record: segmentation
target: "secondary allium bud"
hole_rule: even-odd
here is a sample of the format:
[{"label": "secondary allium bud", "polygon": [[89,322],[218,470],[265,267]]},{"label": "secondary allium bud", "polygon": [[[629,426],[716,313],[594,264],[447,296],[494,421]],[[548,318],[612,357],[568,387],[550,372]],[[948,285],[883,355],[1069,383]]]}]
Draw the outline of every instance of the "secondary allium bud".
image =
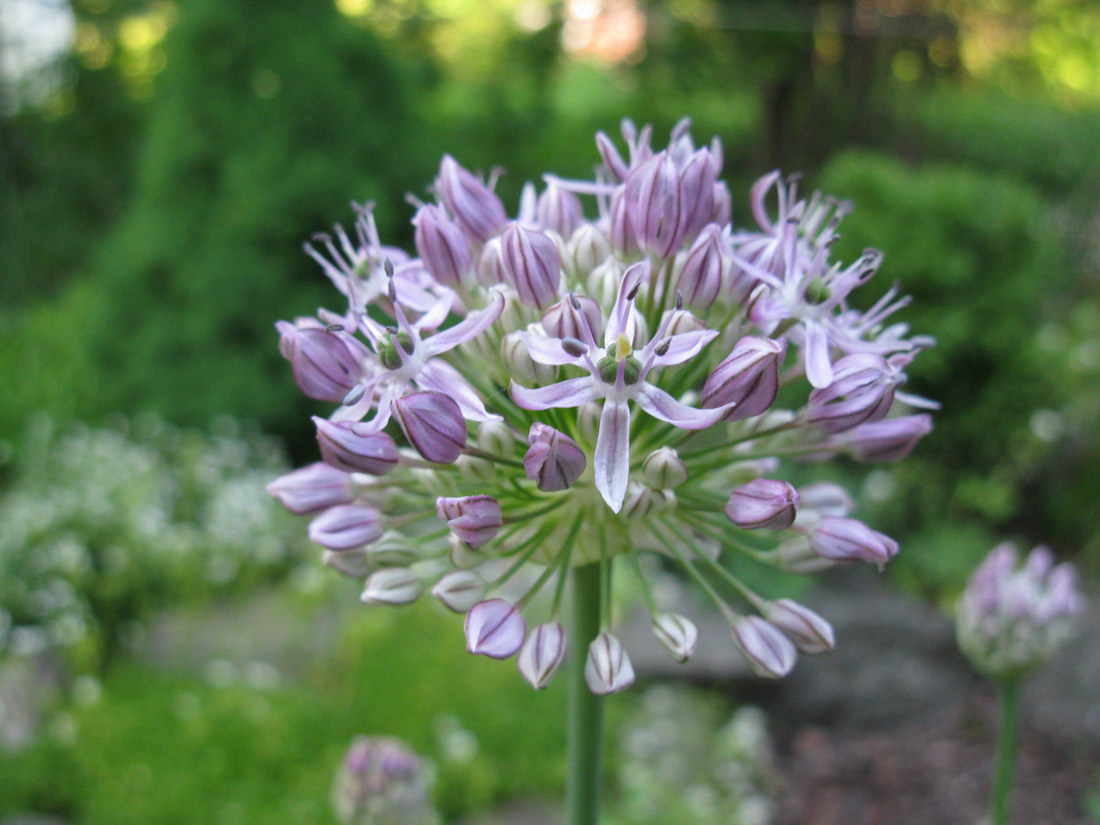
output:
[{"label": "secondary allium bud", "polygon": [[542,325],[547,335],[560,339],[571,338],[583,341],[599,341],[602,334],[602,311],[598,303],[590,297],[569,293],[566,298],[550,307],[542,318]]},{"label": "secondary allium bud", "polygon": [[666,152],[661,152],[632,171],[626,180],[625,197],[625,207],[634,236],[642,249],[661,257],[669,257],[680,248],[685,234],[684,193],[680,177],[673,161]]},{"label": "secondary allium bud", "polygon": [[371,426],[360,422],[345,421],[335,422],[314,416],[320,452],[326,463],[339,470],[347,472],[361,472],[373,475],[383,475],[393,469],[398,463],[399,455],[393,440],[387,433],[374,430]]},{"label": "secondary allium bud", "polygon": [[706,227],[683,258],[677,283],[677,287],[686,305],[701,309],[709,308],[718,296],[723,284],[725,271],[728,267],[729,250],[719,226],[712,224]]},{"label": "secondary allium bud", "polygon": [[730,421],[741,420],[761,414],[769,409],[774,402],[779,388],[778,370],[786,354],[786,342],[758,336],[745,336],[738,341],[731,352],[708,377],[704,385],[702,407],[714,408],[728,404],[735,404],[726,417]]},{"label": "secondary allium bud", "polygon": [[595,224],[584,223],[570,237],[566,246],[564,263],[573,277],[580,279],[586,278],[591,271],[606,261],[612,254],[611,242]]},{"label": "secondary allium bud", "polygon": [[489,421],[479,424],[477,435],[477,444],[480,449],[493,455],[505,457],[511,457],[516,439],[507,425],[499,421]]},{"label": "secondary allium bud", "polygon": [[694,623],[682,615],[671,613],[661,613],[654,616],[652,623],[653,632],[661,643],[670,651],[677,662],[685,662],[690,658],[694,651],[698,637],[698,630]]},{"label": "secondary allium bud", "polygon": [[333,507],[318,516],[310,523],[308,533],[311,541],[327,549],[340,551],[363,546],[379,538],[382,533],[381,514],[375,507],[349,504]]},{"label": "secondary allium bud", "polygon": [[781,599],[771,602],[766,602],[762,608],[763,616],[773,625],[779,628],[802,652],[814,654],[833,649],[835,645],[833,629],[827,621],[810,609],[789,599]]},{"label": "secondary allium bud", "polygon": [[440,579],[432,589],[432,594],[448,608],[457,613],[465,613],[485,597],[486,583],[482,577],[473,571],[460,569],[451,571]]},{"label": "secondary allium bud", "polygon": [[751,668],[757,675],[767,678],[781,678],[791,671],[797,659],[797,651],[791,641],[775,626],[759,616],[737,616],[733,621],[731,627],[734,641],[745,657]]},{"label": "secondary allium bud", "polygon": [[557,375],[557,367],[536,362],[531,356],[529,349],[520,332],[514,331],[505,335],[502,340],[500,349],[502,358],[508,369],[510,376],[523,383],[544,384],[552,383]]},{"label": "secondary allium bud", "polygon": [[501,200],[480,180],[448,155],[442,161],[439,175],[435,182],[435,192],[466,233],[472,238],[483,243],[499,232],[507,220]]},{"label": "secondary allium bud", "polygon": [[632,256],[638,252],[638,246],[624,189],[619,189],[612,195],[610,210],[608,236],[614,250],[622,257]]},{"label": "secondary allium bud", "polygon": [[722,180],[715,184],[713,191],[714,207],[711,220],[715,223],[723,226],[729,223],[732,215],[732,198],[727,184]]},{"label": "secondary allium bud", "polygon": [[468,653],[485,655],[491,658],[502,659],[509,658],[519,650],[524,641],[526,629],[525,621],[517,608],[506,600],[498,598],[480,602],[474,605],[466,615],[465,630]]},{"label": "secondary allium bud", "polygon": [[878,355],[862,353],[843,357],[833,366],[834,381],[826,387],[814,390],[809,397],[809,421],[829,433],[838,433],[869,422],[877,421],[886,415],[893,403],[896,385],[890,365]]},{"label": "secondary allium bud", "polygon": [[430,273],[441,283],[453,287],[463,282],[473,266],[473,259],[467,238],[458,224],[450,220],[438,206],[427,205],[420,208],[412,221],[415,227],[414,241],[418,254]]},{"label": "secondary allium bud", "polygon": [[416,601],[423,592],[423,582],[411,569],[398,567],[390,567],[373,572],[366,580],[360,600],[368,604],[404,605]]},{"label": "secondary allium bud", "polygon": [[784,481],[760,478],[752,481],[732,491],[725,509],[726,516],[735,524],[743,529],[759,529],[784,530],[793,524],[799,500],[799,495],[793,486]]},{"label": "secondary allium bud", "polygon": [[350,479],[347,473],[338,470],[323,462],[316,462],[284,475],[267,485],[267,491],[276,498],[290,511],[297,514],[313,513],[336,505],[349,503],[352,499]]},{"label": "secondary allium bud", "polygon": [[466,424],[458,405],[451,397],[439,392],[417,392],[403,396],[394,403],[395,415],[410,444],[425,460],[446,464],[453,463],[465,448],[467,435]]},{"label": "secondary allium bud", "polygon": [[592,692],[601,695],[605,695],[621,691],[633,684],[635,676],[631,662],[618,638],[609,633],[605,632],[600,634],[590,643],[585,668],[585,679]]},{"label": "secondary allium bud", "polygon": [[523,462],[527,477],[535,481],[539,490],[546,492],[553,492],[565,490],[572,486],[580,476],[586,465],[586,457],[575,441],[549,426],[536,421],[531,427],[528,438],[529,447]]},{"label": "secondary allium bud", "polygon": [[821,516],[845,516],[856,508],[856,503],[844,488],[830,482],[817,482],[799,488],[800,504],[800,514],[807,510],[812,510]]},{"label": "secondary allium bud", "polygon": [[879,565],[883,565],[898,553],[898,545],[894,540],[883,534],[873,530],[861,522],[853,518],[828,516],[821,519],[810,532],[810,541],[812,549],[824,558],[836,561],[861,561]]},{"label": "secondary allium bud", "polygon": [[521,675],[536,689],[543,689],[547,687],[563,660],[566,649],[566,638],[562,625],[556,621],[538,626],[532,630],[522,648],[518,658],[518,665]]},{"label": "secondary allium bud", "polygon": [[275,325],[280,333],[280,351],[291,364],[296,383],[306,396],[317,400],[340,403],[364,376],[360,360],[361,348],[350,344],[346,339],[319,326],[300,327],[282,320]]},{"label": "secondary allium bud", "polygon": [[[782,541],[776,549],[776,558],[779,568],[785,571],[801,575],[810,575],[822,572],[833,567],[836,563],[818,555],[811,546],[809,539],[804,535],[793,535]],[[800,519],[804,511],[800,511],[799,515]]]},{"label": "secondary allium bud", "polygon": [[335,551],[331,550],[324,550],[322,554],[322,563],[327,566],[351,578],[362,580],[372,572],[374,566],[371,554],[367,552],[366,548],[355,548],[346,550]]},{"label": "secondary allium bud", "polygon": [[502,254],[501,261],[507,283],[515,289],[524,304],[544,309],[553,304],[560,294],[561,268],[558,246],[550,236],[538,230],[527,228],[514,221],[505,231],[502,237]]},{"label": "secondary allium bud", "polygon": [[842,443],[851,448],[853,458],[862,462],[873,462],[896,461],[908,456],[921,438],[931,432],[932,428],[931,416],[927,413],[893,418],[888,418],[860,425],[843,434]]},{"label": "secondary allium bud", "polygon": [[437,819],[432,809],[426,773],[418,757],[397,739],[357,737],[346,755],[333,788],[333,801],[339,821],[344,825],[432,825]]},{"label": "secondary allium bud", "polygon": [[542,228],[552,230],[564,239],[568,239],[583,219],[583,207],[578,197],[561,186],[553,180],[549,180],[546,188],[538,197],[536,212],[538,223]]},{"label": "secondary allium bud", "polygon": [[679,456],[676,450],[669,447],[662,447],[648,454],[642,465],[642,478],[645,484],[656,489],[671,489],[679,486],[688,480],[688,472],[686,466]]},{"label": "secondary allium bud", "polygon": [[714,190],[719,169],[718,163],[709,149],[698,149],[690,156],[680,171],[680,176],[683,194],[682,217],[684,236],[685,240],[692,240],[713,218],[715,209]]},{"label": "secondary allium bud", "polygon": [[447,522],[453,533],[469,547],[476,550],[493,539],[503,524],[500,506],[496,499],[488,494],[454,498],[440,497],[436,503],[436,512],[439,518]]},{"label": "secondary allium bud", "polygon": [[598,402],[586,402],[577,409],[577,430],[582,439],[590,444],[594,444],[598,436],[598,430],[603,406]]},{"label": "secondary allium bud", "polygon": [[671,490],[655,489],[638,483],[630,482],[621,512],[628,521],[641,521],[650,516],[673,508],[676,503],[675,495]]}]

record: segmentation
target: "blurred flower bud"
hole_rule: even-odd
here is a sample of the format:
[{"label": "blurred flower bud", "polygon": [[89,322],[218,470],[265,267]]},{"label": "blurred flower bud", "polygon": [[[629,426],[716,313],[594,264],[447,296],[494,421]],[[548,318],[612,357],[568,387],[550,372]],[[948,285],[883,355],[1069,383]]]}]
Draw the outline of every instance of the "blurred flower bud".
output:
[{"label": "blurred flower bud", "polygon": [[702,407],[715,408],[731,403],[735,405],[726,416],[726,420],[736,421],[765,413],[774,402],[779,388],[778,371],[786,353],[786,342],[757,336],[745,336],[738,341],[731,352],[707,378],[703,390]]},{"label": "blurred flower bud", "polygon": [[590,401],[580,406],[577,410],[577,433],[590,444],[594,444],[597,438],[602,409],[600,402]]},{"label": "blurred flower bud", "polygon": [[620,641],[612,634],[605,632],[600,634],[590,643],[585,668],[585,679],[591,691],[599,695],[605,695],[621,691],[633,684],[635,677],[632,665]]},{"label": "blurred flower bud", "polygon": [[766,678],[780,678],[788,674],[796,662],[797,652],[791,641],[775,626],[759,616],[737,616],[730,625],[734,641],[756,674]]},{"label": "blurred flower bud", "polygon": [[341,825],[435,825],[438,820],[431,806],[429,789],[425,771],[418,757],[397,739],[357,737],[344,758],[333,788],[333,804]]},{"label": "blurred flower bud", "polygon": [[496,468],[493,463],[483,458],[465,454],[459,456],[455,463],[461,478],[468,483],[477,484],[490,484],[496,479]]},{"label": "blurred flower bud", "polygon": [[666,152],[660,152],[630,172],[624,188],[624,204],[633,234],[642,249],[659,257],[668,258],[680,248],[685,235],[684,190],[675,164]]},{"label": "blurred flower bud", "polygon": [[320,326],[301,326],[281,321],[275,324],[280,334],[280,350],[291,365],[295,380],[302,392],[309,398],[335,403],[341,402],[362,379],[363,373],[357,344]]},{"label": "blurred flower bud", "polygon": [[504,208],[499,198],[480,180],[448,155],[442,161],[439,175],[435,182],[435,192],[469,237],[483,243],[501,230],[507,220]]},{"label": "blurred flower bud", "polygon": [[588,274],[612,255],[611,244],[607,238],[594,224],[584,223],[569,238],[566,248],[564,263],[573,278],[580,280],[587,278]]},{"label": "blurred flower bud", "polygon": [[523,460],[524,467],[527,477],[535,481],[538,489],[544,492],[553,492],[565,490],[572,486],[584,471],[586,464],[585,454],[572,439],[553,428],[536,421],[531,427],[528,438],[529,448]]},{"label": "blurred flower bud", "polygon": [[711,219],[713,223],[720,225],[725,225],[729,223],[732,215],[732,199],[727,185],[724,181],[720,181],[714,185],[713,196],[714,208]]},{"label": "blurred flower bud", "polygon": [[346,472],[361,472],[379,476],[391,471],[398,464],[399,456],[394,440],[385,433],[374,429],[365,423],[349,421],[334,422],[315,416],[311,418],[316,425],[317,437],[321,454],[327,464],[338,470]]},{"label": "blurred flower bud", "polygon": [[614,251],[624,258],[630,257],[638,253],[638,245],[627,203],[625,189],[621,188],[616,190],[611,199],[608,236]]},{"label": "blurred flower bud", "polygon": [[655,489],[638,483],[630,482],[621,513],[629,521],[639,521],[653,514],[664,512],[674,507],[676,503],[675,495],[671,490]]},{"label": "blurred flower bud", "polygon": [[417,600],[423,592],[423,582],[411,569],[400,567],[391,567],[378,570],[370,574],[365,583],[360,600],[368,604],[403,605],[409,604]]},{"label": "blurred flower bud", "polygon": [[[776,561],[781,570],[802,575],[810,575],[822,572],[834,566],[834,562],[819,555],[812,548],[809,539],[803,535],[796,535],[785,539],[776,549]],[[801,518],[802,509],[799,514]]]},{"label": "blurred flower bud", "polygon": [[473,267],[473,259],[467,238],[458,224],[450,220],[437,205],[425,205],[418,210],[413,220],[415,228],[414,241],[419,256],[430,273],[442,284],[453,287],[463,283]]},{"label": "blurred flower bud", "polygon": [[510,372],[511,377],[524,384],[548,384],[553,382],[557,375],[557,367],[538,363],[531,357],[528,347],[521,333],[513,330],[504,336],[501,343],[501,354]]},{"label": "blurred flower bud", "polygon": [[550,307],[542,318],[542,325],[547,335],[560,339],[573,338],[586,343],[599,341],[602,334],[602,311],[598,303],[590,297],[569,293],[566,298]]},{"label": "blurred flower bud", "polygon": [[830,482],[817,482],[799,488],[800,504],[800,512],[811,509],[815,511],[822,516],[845,516],[856,508],[856,503],[843,487]]},{"label": "blurred flower bud", "polygon": [[846,432],[842,438],[842,443],[849,447],[855,460],[863,462],[875,462],[896,461],[909,456],[919,440],[932,431],[931,415],[926,414],[914,415],[883,419],[860,425]]},{"label": "blurred flower bud", "polygon": [[455,498],[439,497],[436,503],[436,512],[439,518],[446,521],[453,533],[472,549],[476,550],[493,539],[503,524],[500,505],[495,498],[486,494]]},{"label": "blurred flower bud", "polygon": [[526,626],[522,615],[514,605],[503,599],[498,598],[476,603],[466,615],[465,628],[468,653],[485,655],[491,658],[502,659],[509,658],[519,650],[524,641],[526,630]]},{"label": "blurred flower bud", "polygon": [[451,571],[442,577],[432,589],[432,595],[440,601],[449,609],[457,613],[465,613],[485,597],[486,583],[481,576],[470,570],[459,569]]},{"label": "blurred flower bud", "polygon": [[351,485],[349,475],[323,462],[316,462],[281,476],[267,485],[267,491],[281,502],[291,513],[302,514],[315,512],[336,505],[349,503],[352,499]]},{"label": "blurred flower bud", "polygon": [[712,224],[705,228],[688,251],[683,256],[676,287],[682,296],[686,305],[700,309],[705,309],[711,306],[719,295],[724,279],[724,274],[729,266],[729,255],[721,229],[718,225]]},{"label": "blurred flower bud", "polygon": [[772,602],[765,602],[761,612],[766,620],[781,630],[802,652],[812,654],[820,653],[835,648],[835,642],[833,630],[829,623],[816,613],[802,605],[789,599],[780,599]]},{"label": "blurred flower bud", "polygon": [[698,630],[694,623],[682,615],[671,613],[659,613],[653,617],[652,624],[653,632],[661,643],[670,651],[677,662],[686,662],[694,652],[698,636]]},{"label": "blurred flower bud", "polygon": [[466,425],[458,405],[451,397],[439,392],[416,392],[399,397],[394,405],[395,415],[411,446],[426,460],[446,464],[453,463],[465,448],[467,434]]},{"label": "blurred flower bud", "polygon": [[549,180],[546,188],[538,197],[536,212],[538,223],[542,228],[552,230],[563,238],[569,238],[583,219],[583,208],[578,196],[560,186],[555,180]]},{"label": "blurred flower bud", "polygon": [[536,689],[545,689],[562,663],[566,649],[566,640],[564,630],[561,624],[556,621],[538,626],[532,630],[522,648],[518,658],[518,665],[521,675]]},{"label": "blurred flower bud", "polygon": [[500,237],[494,237],[484,246],[478,259],[476,269],[477,279],[480,284],[487,287],[505,283],[505,275],[502,262],[502,243]]},{"label": "blurred flower bud", "polygon": [[342,551],[363,546],[377,539],[382,534],[381,513],[373,507],[361,505],[348,504],[334,507],[315,517],[309,526],[308,534],[311,541],[329,550]]},{"label": "blurred flower bud", "polygon": [[734,524],[743,529],[760,529],[785,530],[793,524],[800,496],[793,486],[786,482],[778,480],[758,478],[732,491],[725,509],[726,515]]},{"label": "blurred flower bud", "polygon": [[859,425],[880,420],[886,415],[893,403],[897,378],[889,364],[879,356],[861,353],[843,357],[833,365],[833,382],[826,387],[812,390],[808,405],[808,421],[829,433],[836,433],[851,429]]},{"label": "blurred flower bud", "polygon": [[623,275],[623,267],[612,257],[589,272],[586,283],[588,294],[602,306],[613,306]]},{"label": "blurred flower bud", "polygon": [[686,466],[674,449],[666,446],[651,452],[645,459],[642,466],[642,477],[645,484],[655,489],[672,489],[684,483],[688,477],[688,472]]},{"label": "blurred flower bud", "polygon": [[514,221],[505,231],[502,237],[502,253],[501,262],[507,283],[515,289],[524,304],[546,310],[560,295],[561,271],[559,250],[554,240],[541,231],[527,228]]},{"label": "blurred flower bud", "polygon": [[883,565],[898,553],[898,545],[894,540],[883,534],[873,530],[858,520],[845,517],[826,516],[820,519],[810,532],[810,543],[813,550],[824,558],[836,561],[861,561],[879,565]]},{"label": "blurred flower bud", "polygon": [[508,457],[512,455],[516,439],[507,425],[500,421],[490,421],[479,424],[477,435],[477,445],[481,450],[497,456]]},{"label": "blurred flower bud", "polygon": [[714,197],[719,165],[710,149],[698,149],[689,157],[680,170],[680,177],[682,188],[682,219],[684,239],[689,241],[697,236],[713,219],[715,208]]}]

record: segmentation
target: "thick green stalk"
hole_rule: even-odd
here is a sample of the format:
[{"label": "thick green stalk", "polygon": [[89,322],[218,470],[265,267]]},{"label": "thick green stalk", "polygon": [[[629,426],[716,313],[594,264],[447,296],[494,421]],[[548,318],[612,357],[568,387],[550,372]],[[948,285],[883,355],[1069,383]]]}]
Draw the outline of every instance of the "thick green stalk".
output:
[{"label": "thick green stalk", "polygon": [[1006,825],[1009,821],[1009,812],[1017,745],[1019,695],[1021,680],[1017,678],[1008,678],[1000,681],[998,685],[999,715],[995,770],[990,801],[990,820],[992,825]]},{"label": "thick green stalk", "polygon": [[598,562],[573,568],[573,618],[570,643],[570,683],[568,733],[568,766],[567,795],[568,825],[598,825],[603,738],[602,721],[603,710],[602,697],[592,694],[586,683],[584,672],[589,644],[600,632],[600,597],[601,571]]}]

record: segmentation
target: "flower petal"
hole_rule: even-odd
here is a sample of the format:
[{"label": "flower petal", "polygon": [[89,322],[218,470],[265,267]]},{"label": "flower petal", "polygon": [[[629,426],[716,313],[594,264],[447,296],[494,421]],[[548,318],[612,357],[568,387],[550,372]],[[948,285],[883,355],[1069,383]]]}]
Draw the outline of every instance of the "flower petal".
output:
[{"label": "flower petal", "polygon": [[552,407],[561,408],[570,408],[579,406],[597,397],[595,393],[594,380],[591,376],[584,376],[555,383],[546,387],[533,389],[524,387],[512,381],[510,385],[510,394],[517,405],[528,410],[544,410]]},{"label": "flower petal", "polygon": [[451,397],[458,405],[464,419],[478,423],[502,420],[500,416],[487,412],[480,397],[453,366],[440,359],[432,359],[421,368],[415,383],[424,390],[440,392]]},{"label": "flower petal", "polygon": [[644,383],[641,391],[635,399],[641,408],[651,416],[672,424],[683,429],[694,430],[704,429],[720,421],[733,405],[726,405],[711,409],[697,409],[678,401],[669,394],[649,383]]},{"label": "flower petal", "polygon": [[820,322],[806,321],[805,326],[805,335],[804,356],[806,364],[806,373],[811,385],[817,388],[826,388],[834,381],[834,375],[829,353],[829,347],[825,327]]},{"label": "flower petal", "polygon": [[614,512],[619,512],[623,505],[629,477],[630,461],[629,436],[630,426],[630,413],[627,403],[606,400],[602,411],[594,458],[595,485],[608,505]]},{"label": "flower petal", "polygon": [[633,313],[634,300],[629,297],[643,281],[648,281],[650,273],[650,264],[647,259],[630,266],[623,274],[615,304],[605,329],[604,340],[604,345],[609,346],[616,342],[620,334],[626,335],[628,339],[633,339],[634,326]]},{"label": "flower petal", "polygon": [[489,290],[490,302],[485,308],[470,312],[463,321],[424,340],[423,345],[432,356],[449,351],[460,344],[477,336],[486,330],[500,317],[505,305],[505,300],[501,289]]},{"label": "flower petal", "polygon": [[665,340],[668,342],[668,349],[664,354],[655,356],[653,362],[653,366],[660,367],[675,365],[685,362],[699,353],[701,349],[719,334],[716,330],[705,329],[676,334]]},{"label": "flower petal", "polygon": [[520,337],[526,346],[532,359],[539,364],[558,366],[568,364],[578,364],[579,359],[564,350],[561,339],[551,338],[538,333],[526,332],[519,332]]}]

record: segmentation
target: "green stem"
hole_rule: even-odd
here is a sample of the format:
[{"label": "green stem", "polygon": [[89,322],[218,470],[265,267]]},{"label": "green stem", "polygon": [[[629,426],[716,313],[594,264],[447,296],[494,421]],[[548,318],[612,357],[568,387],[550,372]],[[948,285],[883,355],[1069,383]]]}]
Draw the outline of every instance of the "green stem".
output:
[{"label": "green stem", "polygon": [[999,714],[995,772],[990,801],[990,817],[991,825],[1006,825],[1009,821],[1009,809],[1017,747],[1018,715],[1020,687],[1020,679],[1011,677],[998,682]]},{"label": "green stem", "polygon": [[598,825],[602,744],[602,698],[592,693],[587,686],[584,673],[589,644],[598,635],[600,626],[600,609],[601,565],[597,562],[574,568],[573,577],[573,621],[570,645],[570,681],[568,731],[568,772],[567,797],[568,825]]}]

